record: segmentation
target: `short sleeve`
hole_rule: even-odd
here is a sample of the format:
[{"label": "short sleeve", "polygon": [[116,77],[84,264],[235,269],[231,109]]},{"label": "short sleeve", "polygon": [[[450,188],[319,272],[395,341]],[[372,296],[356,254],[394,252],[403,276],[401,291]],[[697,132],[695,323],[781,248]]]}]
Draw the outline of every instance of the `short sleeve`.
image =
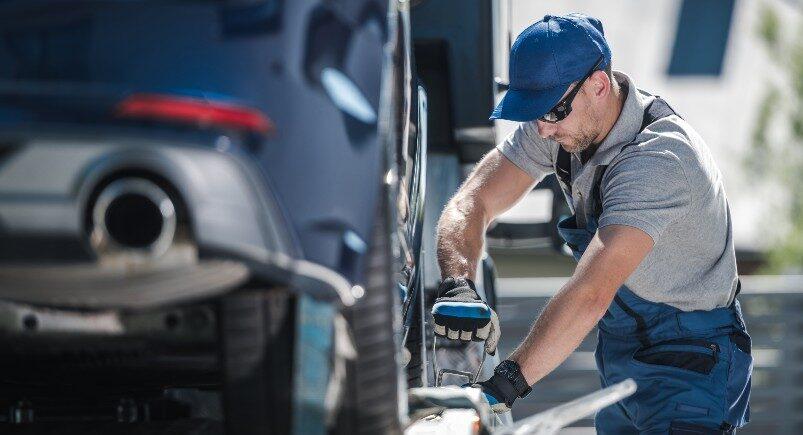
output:
[{"label": "short sleeve", "polygon": [[601,186],[603,211],[599,220],[599,227],[618,224],[638,228],[648,234],[656,244],[665,229],[688,214],[691,206],[691,188],[680,161],[675,154],[667,151],[632,151],[608,168]]},{"label": "short sleeve", "polygon": [[525,122],[520,124],[517,128],[507,136],[505,140],[496,147],[505,157],[536,180],[539,181],[548,174],[554,172],[550,141],[539,136],[533,123]]}]

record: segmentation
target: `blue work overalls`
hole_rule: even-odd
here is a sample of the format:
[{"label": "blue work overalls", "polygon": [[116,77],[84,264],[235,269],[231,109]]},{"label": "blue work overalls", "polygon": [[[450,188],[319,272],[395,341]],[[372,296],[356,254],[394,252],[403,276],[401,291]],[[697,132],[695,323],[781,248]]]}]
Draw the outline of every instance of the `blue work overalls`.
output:
[{"label": "blue work overalls", "polygon": [[[603,388],[631,377],[637,384],[637,391],[631,396],[600,411],[595,418],[595,425],[599,434],[708,434],[731,433],[733,429],[744,425],[749,419],[749,400],[752,365],[750,338],[746,331],[739,304],[735,297],[731,306],[705,311],[685,312],[666,304],[647,301],[622,285],[605,314],[598,324],[598,341],[595,356]],[[597,222],[602,210],[598,186],[605,168],[601,166],[592,192],[595,205],[584,215],[579,229],[576,215],[559,221],[558,231],[573,253],[575,259],[579,260],[597,230]],[[571,168],[568,154],[560,148],[556,171],[565,195],[571,204]],[[655,120],[675,113],[663,100],[657,99],[646,108],[642,130]]]}]

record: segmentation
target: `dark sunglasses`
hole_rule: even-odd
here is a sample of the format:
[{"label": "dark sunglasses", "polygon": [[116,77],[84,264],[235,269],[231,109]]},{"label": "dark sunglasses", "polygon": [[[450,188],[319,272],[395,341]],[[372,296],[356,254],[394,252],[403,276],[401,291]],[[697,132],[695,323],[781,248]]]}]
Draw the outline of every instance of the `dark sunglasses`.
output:
[{"label": "dark sunglasses", "polygon": [[539,118],[539,120],[548,123],[556,123],[564,119],[569,116],[572,110],[572,104],[573,100],[581,88],[585,80],[586,80],[597,70],[605,58],[601,56],[592,68],[577,84],[570,92],[549,111],[546,114]]}]

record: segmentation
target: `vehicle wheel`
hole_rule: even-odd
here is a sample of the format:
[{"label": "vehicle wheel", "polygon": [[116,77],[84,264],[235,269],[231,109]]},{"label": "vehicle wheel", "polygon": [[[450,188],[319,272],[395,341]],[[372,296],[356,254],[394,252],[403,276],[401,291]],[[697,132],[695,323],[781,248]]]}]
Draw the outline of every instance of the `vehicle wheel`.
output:
[{"label": "vehicle wheel", "polygon": [[220,330],[222,345],[223,396],[226,433],[237,434],[250,434],[291,433],[291,406],[294,328],[294,299],[287,292],[258,290],[237,292],[225,297],[220,304]]},{"label": "vehicle wheel", "polygon": [[389,241],[390,232],[383,198],[381,210],[376,216],[366,263],[364,278],[365,295],[342,313],[351,327],[358,356],[347,364],[346,388],[342,399],[340,412],[333,433],[338,434],[396,434],[401,432],[399,421],[399,368],[396,358],[397,351],[394,336],[394,296],[391,277],[391,261]]},{"label": "vehicle wheel", "polygon": [[[424,290],[419,288],[412,288],[410,291],[417,291],[416,299],[410,309],[413,310],[411,322],[405,346],[410,355],[410,359],[406,367],[408,388],[417,387],[428,386],[426,365],[425,363],[427,352],[426,347],[427,328],[425,322],[426,317],[425,308],[426,304]],[[420,287],[422,284],[419,279],[415,287]]]},{"label": "vehicle wheel", "polygon": [[492,310],[497,310],[497,293],[496,291],[497,275],[495,264],[491,257],[486,252],[482,259],[482,263],[481,265],[483,277],[483,287],[485,294],[485,300]]}]

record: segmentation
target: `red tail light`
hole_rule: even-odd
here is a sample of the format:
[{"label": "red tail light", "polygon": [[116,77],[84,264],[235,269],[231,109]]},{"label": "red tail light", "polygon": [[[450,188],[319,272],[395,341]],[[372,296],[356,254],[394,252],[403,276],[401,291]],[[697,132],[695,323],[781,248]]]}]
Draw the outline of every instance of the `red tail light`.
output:
[{"label": "red tail light", "polygon": [[210,126],[261,133],[267,133],[273,130],[273,124],[267,117],[257,110],[250,108],[226,103],[214,102],[188,97],[153,94],[135,94],[120,102],[116,109],[116,115],[125,118],[150,119],[193,124],[203,127]]}]

